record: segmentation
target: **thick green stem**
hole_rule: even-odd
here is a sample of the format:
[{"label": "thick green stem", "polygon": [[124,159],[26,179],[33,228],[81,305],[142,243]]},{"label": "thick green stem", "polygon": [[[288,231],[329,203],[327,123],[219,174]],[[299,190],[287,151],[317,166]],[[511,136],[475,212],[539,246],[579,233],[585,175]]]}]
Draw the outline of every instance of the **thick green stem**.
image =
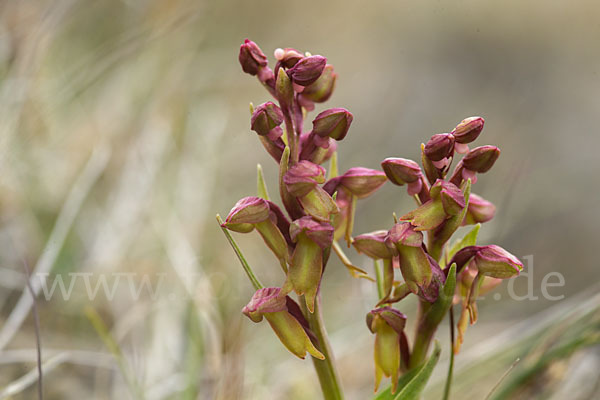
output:
[{"label": "thick green stem", "polygon": [[334,356],[329,343],[328,336],[322,318],[320,294],[317,294],[314,313],[309,313],[302,295],[299,301],[309,324],[310,329],[314,333],[318,340],[317,347],[325,356],[325,360],[320,360],[313,357],[313,364],[319,380],[323,394],[325,400],[342,400],[344,398],[340,383],[339,376],[336,369]]},{"label": "thick green stem", "polygon": [[427,356],[427,353],[436,330],[438,326],[430,326],[425,317],[427,311],[431,306],[428,302],[421,300],[419,301],[418,324],[415,333],[415,338],[410,359],[410,368],[414,368],[422,364],[425,360]]}]

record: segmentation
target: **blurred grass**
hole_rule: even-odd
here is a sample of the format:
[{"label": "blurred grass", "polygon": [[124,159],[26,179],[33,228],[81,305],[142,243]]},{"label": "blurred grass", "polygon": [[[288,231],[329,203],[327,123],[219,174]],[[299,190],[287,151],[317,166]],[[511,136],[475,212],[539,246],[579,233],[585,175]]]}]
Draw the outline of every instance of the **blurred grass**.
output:
[{"label": "blurred grass", "polygon": [[[243,75],[236,60],[239,43],[247,36],[258,42],[269,56],[274,48],[290,46],[326,55],[340,76],[336,93],[325,106],[345,106],[356,115],[352,130],[340,147],[340,171],[356,165],[374,168],[387,156],[418,157],[418,145],[432,134],[447,131],[465,116],[483,115],[487,122],[480,144],[497,144],[504,150],[495,170],[480,179],[474,190],[499,205],[497,219],[481,228],[482,243],[496,242],[520,256],[535,255],[533,281],[537,297],[544,274],[556,270],[565,276],[566,286],[552,289],[570,299],[590,285],[596,274],[596,241],[600,214],[595,207],[600,193],[593,183],[599,167],[597,127],[600,54],[592,50],[600,29],[596,21],[600,6],[594,1],[485,3],[471,0],[452,4],[389,0],[370,4],[352,1],[278,3],[270,1],[45,1],[5,1],[0,3],[0,330],[4,327],[23,290],[22,257],[34,266],[47,250],[58,251],[51,273],[146,273],[154,284],[166,273],[158,295],[133,299],[123,286],[111,301],[100,295],[91,302],[78,284],[71,301],[39,301],[44,360],[54,362],[46,381],[46,399],[128,398],[127,385],[82,311],[90,304],[101,314],[149,399],[319,398],[311,363],[290,358],[265,324],[253,325],[239,313],[253,291],[214,221],[214,213],[226,213],[238,198],[255,193],[255,164],[261,162],[271,194],[276,193],[276,167],[248,130],[247,104],[269,99],[253,78]],[[337,260],[329,266],[323,283],[325,315],[349,399],[365,399],[372,390],[371,338],[362,319],[376,297],[374,286],[351,278]],[[579,362],[598,372],[600,356],[597,346],[541,368],[513,398],[535,398],[553,390],[560,397],[557,381],[566,389],[599,376],[576,368]],[[465,350],[520,321],[535,321],[535,314],[554,304],[546,301],[508,301],[505,286],[497,290],[506,301],[485,300],[481,308],[481,321],[467,333]],[[63,244],[48,242],[69,194],[94,151],[109,149],[107,164],[76,212]],[[35,367],[33,322],[30,315],[0,355],[0,387],[5,387]],[[392,210],[401,213],[412,206],[411,199],[392,186],[386,186],[373,198],[358,204],[357,233],[390,226]],[[454,398],[481,398],[512,361],[513,353],[499,346],[503,361],[468,359],[488,380],[469,379],[474,373],[458,374]],[[235,238],[265,284],[279,284],[282,278],[276,264],[257,236],[239,235]],[[563,322],[570,327],[552,342],[559,345],[580,333],[599,330],[592,317]],[[512,349],[521,355],[537,347],[535,337]],[[34,399],[36,389],[29,384],[15,399]],[[371,271],[369,261],[351,253],[352,263]],[[516,293],[527,291],[527,280],[518,278]],[[579,399],[592,398],[598,387],[579,393]],[[521,375],[525,358],[505,383]],[[414,303],[400,305],[410,318]],[[438,398],[435,385],[427,398]]]}]

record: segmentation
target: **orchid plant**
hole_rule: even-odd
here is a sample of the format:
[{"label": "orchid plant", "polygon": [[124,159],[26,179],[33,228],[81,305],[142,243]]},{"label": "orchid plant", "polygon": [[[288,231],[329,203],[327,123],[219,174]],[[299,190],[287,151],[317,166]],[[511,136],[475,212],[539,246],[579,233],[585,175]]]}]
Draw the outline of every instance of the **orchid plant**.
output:
[{"label": "orchid plant", "polygon": [[[279,192],[283,209],[269,198],[260,165],[258,169],[258,195],[244,198],[237,202],[224,221],[217,215],[218,220],[256,290],[251,300],[241,311],[254,322],[267,321],[283,345],[294,355],[304,359],[307,352],[312,358],[325,399],[343,399],[343,392],[321,313],[321,281],[332,250],[354,277],[371,280],[380,300],[366,316],[367,327],[374,336],[375,393],[383,377],[391,378],[391,385],[374,397],[380,399],[405,399],[418,398],[440,354],[438,345],[427,359],[434,336],[445,315],[450,314],[452,344],[451,361],[460,348],[468,325],[477,322],[477,297],[495,287],[504,279],[518,275],[524,266],[515,256],[495,245],[477,246],[476,240],[480,225],[494,217],[495,205],[470,191],[479,174],[488,172],[501,152],[494,146],[468,147],[479,137],[484,125],[483,117],[471,117],[463,120],[451,132],[433,135],[421,148],[421,163],[401,158],[387,158],[381,162],[382,171],[359,167],[352,168],[340,175],[337,170],[337,145],[348,133],[354,116],[345,108],[332,108],[319,113],[312,121],[312,129],[304,132],[304,120],[317,104],[328,101],[334,89],[338,75],[324,57],[287,48],[274,50],[275,68],[269,68],[267,57],[254,42],[247,40],[240,46],[239,61],[244,72],[256,77],[275,100],[251,108],[251,128],[279,168]],[[356,202],[372,195],[388,181],[397,186],[406,186],[407,192],[416,201],[416,208],[398,219],[394,214],[393,226],[353,237]],[[263,287],[229,232],[249,233],[258,232],[282,269],[281,286]],[[419,298],[415,335],[410,341],[405,329],[407,317],[396,307],[407,295]],[[340,241],[373,259],[374,276],[352,264],[342,247]],[[462,239],[451,242],[452,235],[463,225],[475,225]],[[454,340],[454,304],[460,309]],[[452,372],[450,367],[445,393],[448,399]],[[463,155],[450,174],[453,160]],[[328,161],[330,166],[328,175],[322,164]]]}]

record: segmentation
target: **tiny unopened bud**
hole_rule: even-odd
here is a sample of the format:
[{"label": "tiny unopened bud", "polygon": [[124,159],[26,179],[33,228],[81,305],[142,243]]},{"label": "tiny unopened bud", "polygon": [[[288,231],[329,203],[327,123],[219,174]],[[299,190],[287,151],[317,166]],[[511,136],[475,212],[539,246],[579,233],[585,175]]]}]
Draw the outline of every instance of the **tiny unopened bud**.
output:
[{"label": "tiny unopened bud", "polygon": [[462,163],[465,168],[471,171],[479,173],[485,173],[492,167],[500,155],[500,151],[498,147],[489,145],[481,146],[473,149],[462,159]]},{"label": "tiny unopened bud", "polygon": [[247,38],[244,43],[240,47],[239,57],[239,61],[242,67],[243,71],[251,75],[257,75],[261,69],[267,66],[268,62],[266,57],[262,51],[257,44]]},{"label": "tiny unopened bud", "polygon": [[318,55],[315,56],[305,57],[295,63],[295,64],[292,68],[288,69],[287,74],[294,83],[304,87],[312,84],[321,76],[326,64],[326,58]]},{"label": "tiny unopened bud", "polygon": [[496,208],[493,203],[492,203],[473,193],[471,193],[469,199],[467,213],[464,220],[463,225],[467,225],[487,222],[493,218],[495,214]]},{"label": "tiny unopened bud", "polygon": [[343,139],[347,133],[353,120],[353,115],[347,110],[343,108],[333,108],[324,111],[317,115],[317,116],[313,121],[313,132],[314,134],[323,138],[328,137],[332,138],[338,141]]},{"label": "tiny unopened bud", "polygon": [[267,220],[269,217],[269,203],[264,199],[257,197],[247,197],[238,201],[229,213],[225,221],[224,225],[226,228],[236,232],[245,233],[252,231],[255,224]]},{"label": "tiny unopened bud", "polygon": [[432,136],[430,140],[426,143],[424,151],[426,156],[433,162],[437,162],[449,157],[452,156],[454,149],[454,136],[450,134],[446,133],[440,133]]},{"label": "tiny unopened bud", "polygon": [[326,65],[320,77],[313,83],[305,88],[300,96],[304,100],[320,103],[327,101],[333,92],[337,76],[332,65]]},{"label": "tiny unopened bud", "polygon": [[352,244],[359,253],[363,253],[374,259],[390,259],[397,253],[395,248],[388,247],[385,242],[388,232],[383,230],[373,232],[359,235],[355,237]]},{"label": "tiny unopened bud", "polygon": [[348,170],[347,172],[340,176],[340,184],[356,197],[361,198],[368,197],[380,188],[387,180],[386,176],[383,172],[371,169],[360,167],[355,167]]},{"label": "tiny unopened bud", "polygon": [[454,136],[457,143],[464,144],[470,143],[477,139],[481,132],[484,126],[484,120],[482,117],[474,116],[465,119],[458,124],[455,129],[451,132]]},{"label": "tiny unopened bud", "polygon": [[282,131],[278,126],[282,124],[284,117],[280,108],[272,102],[268,102],[258,106],[254,111],[251,118],[251,129],[262,136],[268,136],[270,140],[275,140],[282,135]]}]

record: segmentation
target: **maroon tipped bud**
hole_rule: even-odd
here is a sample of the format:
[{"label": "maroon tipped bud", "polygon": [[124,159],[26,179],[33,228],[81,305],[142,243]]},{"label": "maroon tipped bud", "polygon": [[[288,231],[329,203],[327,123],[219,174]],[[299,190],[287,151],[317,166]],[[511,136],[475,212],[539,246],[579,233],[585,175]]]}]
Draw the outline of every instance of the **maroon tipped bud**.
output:
[{"label": "maroon tipped bud", "polygon": [[416,182],[420,180],[422,174],[420,166],[414,161],[402,158],[386,158],[381,164],[382,167],[388,179],[394,184],[400,186]]},{"label": "maroon tipped bud", "polygon": [[295,65],[286,72],[293,82],[301,86],[308,86],[315,82],[321,75],[326,65],[326,58],[318,55],[305,57],[295,63]]},{"label": "maroon tipped bud", "polygon": [[457,263],[457,271],[460,269],[472,258],[473,264],[469,264],[469,268],[473,267],[477,269],[479,273],[490,277],[502,279],[509,278],[518,274],[523,269],[523,265],[516,257],[499,246],[492,245],[486,246],[467,246],[457,252],[449,264],[453,263]]},{"label": "maroon tipped bud", "polygon": [[471,193],[469,198],[469,202],[468,206],[467,213],[463,222],[463,225],[475,224],[487,222],[493,218],[495,214],[496,208],[493,203],[492,203],[473,193]]},{"label": "maroon tipped bud", "polygon": [[301,102],[307,101],[321,103],[328,100],[333,92],[337,76],[332,65],[326,65],[320,77],[313,83],[305,88],[299,96]]},{"label": "maroon tipped bud", "polygon": [[315,243],[322,249],[324,249],[332,245],[333,237],[333,227],[327,222],[317,221],[310,217],[306,216],[296,220],[290,224],[290,235],[293,242],[297,242],[299,234],[304,233],[309,239]]},{"label": "maroon tipped bud", "polygon": [[367,315],[366,320],[368,328],[372,333],[376,333],[378,329],[377,325],[379,322],[376,318],[381,318],[385,324],[391,327],[396,333],[401,334],[405,328],[407,316],[397,310],[390,307],[383,307],[370,311]]},{"label": "maroon tipped bud", "polygon": [[272,102],[266,102],[266,103],[259,105],[254,111],[251,118],[251,129],[262,136],[268,136],[270,140],[275,140],[282,135],[282,131],[279,127],[283,121],[284,117],[280,108]]},{"label": "maroon tipped bud", "polygon": [[481,117],[476,116],[467,118],[460,122],[452,132],[455,138],[456,142],[462,144],[466,144],[474,141],[480,134],[484,126],[484,119]]},{"label": "maroon tipped bud", "polygon": [[303,196],[309,193],[317,184],[322,184],[325,180],[325,169],[321,166],[306,160],[302,160],[289,169],[283,178],[283,180],[286,185],[289,192],[296,196]]},{"label": "maroon tipped bud", "polygon": [[317,115],[317,116],[313,121],[313,133],[324,138],[329,137],[339,141],[343,139],[346,135],[353,120],[353,115],[347,110],[343,108],[333,108],[324,111]]},{"label": "maroon tipped bud", "polygon": [[456,215],[462,211],[466,205],[464,195],[460,189],[452,183],[441,180],[437,180],[431,188],[430,192],[432,199],[436,200],[436,199],[440,198],[443,206],[443,208],[447,215]]},{"label": "maroon tipped bud", "polygon": [[363,253],[374,259],[390,259],[397,253],[396,249],[388,247],[385,242],[388,232],[383,230],[373,232],[359,235],[354,238],[353,245],[359,253]]},{"label": "maroon tipped bud", "polygon": [[300,52],[292,48],[287,48],[283,49],[279,48],[275,50],[274,55],[280,65],[286,68],[291,68],[299,61],[305,57]]},{"label": "maroon tipped bud", "polygon": [[498,147],[489,145],[481,146],[473,149],[462,159],[462,163],[465,168],[471,171],[479,173],[485,173],[492,167],[500,155],[500,151]]},{"label": "maroon tipped bud", "polygon": [[340,177],[340,184],[350,192],[359,198],[363,198],[369,196],[381,187],[386,182],[387,178],[383,172],[371,169],[359,167],[355,167],[350,169]]},{"label": "maroon tipped bud", "polygon": [[262,51],[257,44],[247,38],[244,43],[240,47],[239,57],[239,61],[242,67],[243,71],[251,75],[257,75],[262,68],[266,67],[268,63],[266,57]]},{"label": "maroon tipped bud", "polygon": [[257,290],[248,304],[242,309],[242,313],[249,317],[254,322],[261,322],[264,313],[272,313],[287,310],[286,301],[286,296],[281,294],[281,289],[277,287],[269,287]]},{"label": "maroon tipped bud", "polygon": [[440,133],[432,136],[430,140],[426,143],[424,151],[426,156],[432,161],[436,162],[452,156],[454,149],[454,136],[450,134],[446,133]]},{"label": "maroon tipped bud", "polygon": [[389,232],[386,238],[386,244],[391,247],[395,247],[397,243],[404,246],[415,247],[421,247],[423,240],[423,235],[420,231],[416,231],[414,226],[406,222],[395,224]]},{"label": "maroon tipped bud", "polygon": [[229,229],[237,232],[246,233],[252,231],[254,228],[254,224],[267,220],[269,217],[270,206],[267,200],[257,197],[246,197],[237,202],[228,215],[225,221],[224,226]]}]

